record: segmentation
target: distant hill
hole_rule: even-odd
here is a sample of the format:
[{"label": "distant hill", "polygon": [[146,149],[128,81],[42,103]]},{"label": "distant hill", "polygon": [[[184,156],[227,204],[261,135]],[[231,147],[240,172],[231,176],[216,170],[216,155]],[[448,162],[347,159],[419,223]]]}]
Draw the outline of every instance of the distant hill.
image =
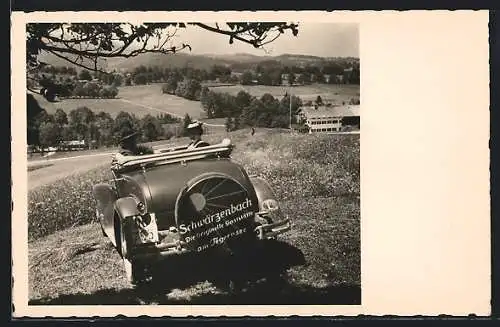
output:
[{"label": "distant hill", "polygon": [[108,69],[115,69],[118,71],[130,71],[141,65],[146,66],[158,66],[164,68],[179,68],[187,66],[198,69],[208,69],[214,65],[230,65],[236,62],[234,61],[223,58],[215,58],[203,55],[191,55],[186,53],[168,54],[147,53],[134,57],[124,59],[120,58],[114,58],[108,61]]},{"label": "distant hill", "polygon": [[[54,55],[46,52],[41,52],[38,57],[39,61],[40,61],[53,66],[69,67],[73,67],[78,70],[79,72],[82,68]],[[68,55],[69,58],[83,64],[92,66],[95,64],[89,60],[78,61],[76,56],[72,57],[72,55]],[[98,59],[98,68],[102,69],[106,69],[107,63],[105,59]]]},{"label": "distant hill", "polygon": [[[158,66],[164,68],[179,68],[188,66],[193,68],[202,69],[209,69],[214,65],[220,65],[229,66],[236,71],[242,71],[258,63],[268,61],[277,61],[284,65],[291,66],[299,66],[319,64],[323,64],[329,61],[359,61],[359,58],[327,58],[308,55],[286,54],[275,56],[260,56],[243,53],[239,53],[223,55],[207,54],[193,55],[188,53],[164,54],[147,53],[135,57],[127,58],[112,58],[100,60],[100,66],[109,70],[123,71],[130,71],[141,65],[148,66]],[[42,54],[40,58],[42,61],[55,66],[71,66],[71,63],[65,61],[51,54]],[[77,71],[82,68],[76,66]]]}]

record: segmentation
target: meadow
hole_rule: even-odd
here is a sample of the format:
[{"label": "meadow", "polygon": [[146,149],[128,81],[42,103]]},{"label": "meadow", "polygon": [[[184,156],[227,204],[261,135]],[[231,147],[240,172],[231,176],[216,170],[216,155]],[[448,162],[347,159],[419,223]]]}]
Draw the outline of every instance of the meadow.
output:
[{"label": "meadow", "polygon": [[[248,129],[229,133],[235,147],[232,158],[243,165],[250,174],[257,174],[267,179],[281,202],[283,211],[292,221],[294,228],[281,239],[300,253],[305,263],[289,268],[279,289],[272,291],[270,283],[256,281],[243,295],[233,298],[211,282],[205,275],[195,283],[146,290],[142,293],[135,291],[126,283],[119,255],[101,234],[95,219],[94,203],[90,191],[91,185],[109,178],[109,169],[107,165],[31,190],[28,195],[29,273],[29,294],[31,304],[71,304],[204,303],[275,302],[286,303],[306,301],[333,304],[337,303],[351,304],[360,303],[360,226],[359,135],[296,135],[278,130],[259,129],[252,138]],[[220,136],[206,136],[209,142],[220,142]]]},{"label": "meadow", "polygon": [[360,85],[347,85],[325,84],[312,84],[314,85],[295,86],[291,87],[285,86],[244,85],[210,87],[211,91],[223,93],[224,92],[234,95],[241,91],[246,91],[252,95],[260,98],[264,94],[268,93],[276,98],[281,99],[284,95],[287,92],[299,97],[304,101],[315,101],[318,95],[322,98],[323,102],[330,102],[340,104],[344,101],[348,103],[351,98],[359,98],[360,94]]},{"label": "meadow", "polygon": [[121,111],[132,113],[141,118],[148,114],[155,116],[161,113],[170,114],[182,118],[187,113],[193,118],[198,119],[202,118],[204,113],[200,101],[192,101],[179,97],[162,93],[161,84],[149,84],[151,85],[129,86],[119,87],[119,95],[114,99],[75,99],[71,98],[65,99],[55,102],[50,102],[38,95],[35,96],[41,107],[45,109],[49,114],[53,114],[59,108],[63,110],[67,113],[79,107],[85,106],[95,112],[103,111],[108,113],[114,118]]},{"label": "meadow", "polygon": [[[163,94],[161,89],[162,83],[155,84],[119,87],[119,93],[116,99],[66,99],[53,103],[48,101],[39,95],[35,96],[40,105],[51,115],[59,108],[67,113],[81,106],[85,106],[95,112],[103,111],[109,113],[113,118],[121,111],[133,113],[139,118],[148,114],[155,115],[162,113],[168,113],[182,119],[187,112],[193,119],[205,120],[206,115],[199,101],[192,101],[173,95]],[[353,98],[359,98],[359,85],[338,85],[317,84],[313,85],[288,87],[284,86],[247,86],[239,85],[211,87],[210,89],[216,92],[225,92],[234,95],[243,90],[258,98],[267,93],[281,99],[286,92],[292,92],[293,95],[298,96],[304,101],[315,101],[318,95],[326,102],[338,103],[347,102]]]}]

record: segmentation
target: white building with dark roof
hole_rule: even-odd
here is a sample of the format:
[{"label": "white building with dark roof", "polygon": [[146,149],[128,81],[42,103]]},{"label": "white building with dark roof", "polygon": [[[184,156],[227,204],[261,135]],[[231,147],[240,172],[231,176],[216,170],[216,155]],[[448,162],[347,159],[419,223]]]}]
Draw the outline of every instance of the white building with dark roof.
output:
[{"label": "white building with dark roof", "polygon": [[318,107],[301,107],[301,116],[305,123],[309,129],[309,133],[326,132],[337,132],[341,131],[348,126],[360,129],[360,105],[344,105],[346,106]]}]

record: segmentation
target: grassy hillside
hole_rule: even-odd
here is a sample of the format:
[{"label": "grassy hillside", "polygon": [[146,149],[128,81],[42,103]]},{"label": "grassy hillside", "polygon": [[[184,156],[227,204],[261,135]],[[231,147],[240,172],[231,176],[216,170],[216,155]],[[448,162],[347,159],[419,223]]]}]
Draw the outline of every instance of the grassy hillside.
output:
[{"label": "grassy hillside", "polygon": [[[258,257],[252,266],[257,272],[248,278],[250,285],[241,295],[231,295],[218,281],[221,273],[226,271],[222,264],[197,262],[188,265],[199,264],[203,269],[182,270],[183,263],[174,271],[171,264],[167,268],[170,282],[135,291],[126,283],[119,256],[102,235],[94,219],[93,199],[90,194],[90,185],[108,178],[108,165],[33,190],[28,194],[29,252],[29,291],[32,304],[114,304],[161,303],[254,303],[351,304],[360,303],[360,272],[359,135],[293,135],[275,130],[259,129],[253,138],[248,130],[231,133],[231,138],[236,146],[232,158],[243,164],[249,173],[263,176],[270,182],[282,204],[283,211],[293,221],[293,230],[280,239],[284,242],[271,244],[268,253]],[[270,281],[262,270],[267,269],[286,269],[281,279]],[[212,136],[211,142],[219,141],[221,137]]]},{"label": "grassy hillside", "polygon": [[233,61],[222,58],[212,58],[208,56],[187,54],[188,53],[164,54],[150,53],[124,59],[115,59],[111,61],[108,61],[108,68],[112,69],[130,71],[141,65],[148,66],[156,66],[164,68],[181,68],[187,66],[197,69],[209,69],[214,65],[224,65],[233,63]]},{"label": "grassy hillside", "polygon": [[235,96],[239,91],[245,91],[256,97],[260,97],[266,93],[268,93],[279,99],[283,97],[286,92],[291,92],[294,96],[298,96],[304,101],[316,101],[317,96],[321,96],[322,100],[325,102],[342,103],[343,100],[347,102],[352,98],[359,98],[360,93],[360,89],[359,85],[341,85],[319,84],[312,85],[291,87],[283,86],[246,85],[222,86],[211,88],[212,91],[222,93],[226,92]]},{"label": "grassy hillside", "polygon": [[67,113],[81,106],[85,106],[95,112],[103,111],[109,113],[113,118],[121,111],[133,113],[140,118],[147,114],[156,115],[160,113],[169,113],[175,116],[182,117],[187,113],[192,117],[198,119],[203,117],[204,112],[199,101],[192,101],[172,95],[162,93],[161,88],[161,84],[150,84],[152,85],[130,86],[125,86],[119,87],[119,93],[116,99],[66,99],[56,102],[50,102],[40,95],[34,95],[39,104],[43,108],[49,113],[54,113],[59,108],[63,110]]}]

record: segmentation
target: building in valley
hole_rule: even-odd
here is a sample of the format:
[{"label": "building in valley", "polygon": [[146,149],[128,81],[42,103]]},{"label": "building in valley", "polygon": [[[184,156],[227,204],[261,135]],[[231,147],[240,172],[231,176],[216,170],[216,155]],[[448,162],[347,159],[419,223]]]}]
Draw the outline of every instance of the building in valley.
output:
[{"label": "building in valley", "polygon": [[309,129],[309,133],[326,132],[339,132],[347,130],[359,130],[360,126],[360,105],[343,105],[341,106],[332,106],[328,107],[324,106],[317,107],[319,106],[302,107],[299,119],[300,118]]}]

